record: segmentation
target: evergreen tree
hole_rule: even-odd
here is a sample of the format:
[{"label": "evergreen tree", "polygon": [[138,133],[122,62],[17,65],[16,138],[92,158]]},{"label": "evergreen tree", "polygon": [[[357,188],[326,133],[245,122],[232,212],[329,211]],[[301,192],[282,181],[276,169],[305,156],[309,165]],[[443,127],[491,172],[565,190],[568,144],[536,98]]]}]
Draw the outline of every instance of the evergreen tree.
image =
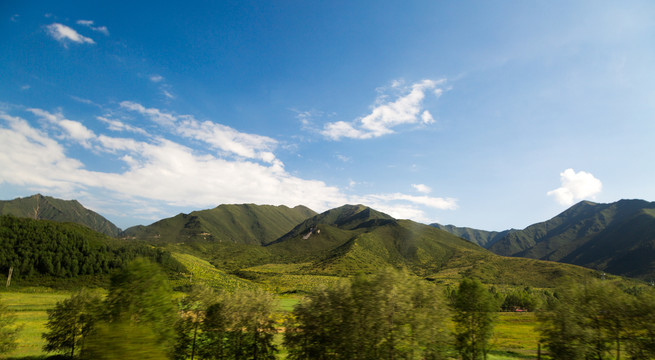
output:
[{"label": "evergreen tree", "polygon": [[97,296],[93,295],[86,290],[82,289],[67,299],[57,303],[53,309],[47,310],[48,316],[48,320],[46,324],[48,331],[41,336],[47,341],[43,348],[46,352],[68,352],[72,359],[78,351],[79,352],[84,341],[93,328],[100,315],[100,309],[101,299]]},{"label": "evergreen tree", "polygon": [[495,299],[483,285],[477,280],[468,279],[464,279],[460,282],[458,290],[453,295],[452,307],[454,311],[455,333],[455,346],[463,360],[474,360],[485,358],[489,350],[489,342],[493,331],[494,323],[497,317],[498,305]]}]

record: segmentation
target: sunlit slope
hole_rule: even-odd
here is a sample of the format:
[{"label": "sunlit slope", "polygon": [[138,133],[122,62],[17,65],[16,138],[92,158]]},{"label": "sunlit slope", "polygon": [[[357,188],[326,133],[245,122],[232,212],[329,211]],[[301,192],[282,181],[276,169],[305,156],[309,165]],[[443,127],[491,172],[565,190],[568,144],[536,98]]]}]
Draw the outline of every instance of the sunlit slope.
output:
[{"label": "sunlit slope", "polygon": [[108,220],[95,212],[87,209],[75,200],[63,200],[38,194],[28,197],[5,201],[0,201],[0,215],[11,215],[39,220],[51,220],[59,222],[70,222],[84,225],[98,232],[114,237],[118,236],[121,230]]},{"label": "sunlit slope", "polygon": [[148,226],[139,226],[130,228],[125,231],[123,236],[147,240],[156,243],[188,243],[197,242],[251,244],[258,245],[266,244],[280,237],[299,223],[316,213],[304,206],[298,206],[291,208],[284,206],[243,204],[239,205],[221,205],[213,209],[195,211],[188,214],[182,214],[156,222]]}]

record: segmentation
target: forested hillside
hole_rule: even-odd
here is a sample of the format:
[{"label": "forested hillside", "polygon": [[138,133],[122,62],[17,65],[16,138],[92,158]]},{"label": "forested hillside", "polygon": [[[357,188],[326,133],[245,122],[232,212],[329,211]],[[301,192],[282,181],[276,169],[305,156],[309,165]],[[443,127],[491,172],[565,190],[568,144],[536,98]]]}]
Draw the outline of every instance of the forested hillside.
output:
[{"label": "forested hillside", "polygon": [[96,232],[84,226],[71,223],[62,223],[46,220],[35,220],[27,218],[18,218],[11,215],[2,215],[0,219],[0,273],[7,274],[9,269],[13,268],[13,279],[19,279],[39,275],[61,278],[68,278],[83,275],[105,275],[116,269],[121,268],[128,262],[138,257],[145,257],[159,263],[172,272],[180,272],[185,271],[184,267],[165,250],[153,247],[140,242],[129,242],[118,240]]}]

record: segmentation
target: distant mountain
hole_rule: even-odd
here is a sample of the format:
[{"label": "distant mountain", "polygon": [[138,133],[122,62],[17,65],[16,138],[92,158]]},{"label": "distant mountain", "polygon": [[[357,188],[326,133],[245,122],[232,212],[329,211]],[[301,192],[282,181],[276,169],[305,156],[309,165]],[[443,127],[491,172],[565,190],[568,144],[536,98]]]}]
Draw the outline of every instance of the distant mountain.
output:
[{"label": "distant mountain", "polygon": [[173,217],[161,220],[147,226],[137,226],[126,229],[121,236],[125,237],[141,239],[156,243],[183,243],[198,242],[221,243],[232,243],[256,245],[263,245],[275,240],[309,217],[316,215],[315,211],[303,206],[298,206],[291,208],[284,206],[242,204],[240,205],[221,205],[213,209],[195,211],[188,214],[179,214]]},{"label": "distant mountain", "polygon": [[431,226],[432,226],[445,231],[479,245],[485,248],[488,248],[496,242],[506,236],[509,232],[515,230],[506,230],[501,232],[480,230],[467,227],[457,227],[453,225],[442,225],[434,222]]},{"label": "distant mountain", "polygon": [[[655,278],[655,203],[642,200],[621,200],[614,203],[602,204],[585,201],[578,203],[550,220],[532,225],[522,230],[507,231],[501,238],[487,244],[488,249],[499,255],[521,257],[561,262],[583,266],[615,274],[651,280]],[[451,229],[453,233],[462,232],[461,228]]]},{"label": "distant mountain", "polygon": [[0,201],[0,215],[13,215],[19,217],[25,217],[40,220],[51,220],[59,222],[70,222],[84,225],[98,232],[114,237],[118,236],[121,230],[108,220],[100,215],[91,210],[87,209],[76,200],[63,200],[38,194],[28,197],[5,201]]}]

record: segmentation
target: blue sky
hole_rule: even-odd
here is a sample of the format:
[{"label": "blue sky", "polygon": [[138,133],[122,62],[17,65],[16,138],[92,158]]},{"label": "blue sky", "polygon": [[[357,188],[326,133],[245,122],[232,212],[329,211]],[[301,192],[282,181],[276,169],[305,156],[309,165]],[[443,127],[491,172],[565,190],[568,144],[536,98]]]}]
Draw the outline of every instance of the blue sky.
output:
[{"label": "blue sky", "polygon": [[611,202],[624,198],[655,200],[655,21],[655,6],[652,2],[556,1],[389,1],[154,2],[4,1],[0,6],[0,200],[39,194],[78,200],[123,228],[225,203],[305,205],[319,212],[347,203],[362,203],[400,218],[493,230],[523,227],[550,218],[580,200]]}]

